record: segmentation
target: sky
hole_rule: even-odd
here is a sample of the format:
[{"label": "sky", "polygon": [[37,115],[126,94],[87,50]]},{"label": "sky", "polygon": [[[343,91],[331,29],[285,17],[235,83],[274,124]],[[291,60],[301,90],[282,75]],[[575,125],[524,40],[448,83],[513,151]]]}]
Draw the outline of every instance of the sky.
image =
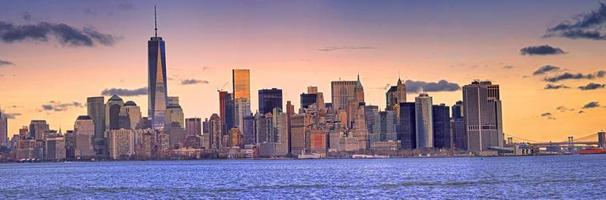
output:
[{"label": "sky", "polygon": [[[126,101],[136,101],[146,116],[147,98],[140,90],[147,85],[147,40],[154,35],[153,5],[158,7],[158,33],[166,42],[167,71],[169,96],[179,96],[186,117],[207,118],[218,111],[218,89],[231,90],[231,68],[251,68],[252,110],[257,110],[257,89],[280,88],[284,91],[284,102],[291,100],[298,109],[300,93],[305,92],[307,86],[317,86],[325,95],[325,101],[330,101],[330,80],[354,80],[359,73],[365,90],[367,104],[385,107],[385,94],[388,84],[394,85],[399,78],[409,81],[408,88],[422,88],[433,97],[433,103],[452,105],[462,98],[461,87],[475,80],[488,80],[500,85],[503,105],[504,129],[505,135],[539,141],[565,141],[567,136],[582,137],[606,129],[606,66],[606,6],[596,0],[486,1],[362,1],[354,0],[314,1],[89,1],[3,1],[0,16],[0,108],[9,115],[9,135],[18,133],[18,129],[34,119],[47,119],[52,129],[71,130],[77,116],[86,114],[86,98],[118,90],[131,96],[121,96]],[[418,91],[410,89],[407,101],[413,101]]]}]

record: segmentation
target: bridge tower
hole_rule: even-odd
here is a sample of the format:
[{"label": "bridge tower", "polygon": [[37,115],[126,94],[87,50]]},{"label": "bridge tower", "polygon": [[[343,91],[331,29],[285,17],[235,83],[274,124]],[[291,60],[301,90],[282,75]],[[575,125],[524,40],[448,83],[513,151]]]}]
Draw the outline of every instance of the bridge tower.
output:
[{"label": "bridge tower", "polygon": [[598,139],[598,147],[601,148],[606,148],[606,133],[605,131],[601,131],[597,133]]},{"label": "bridge tower", "polygon": [[568,151],[572,153],[573,152],[575,151],[574,144],[574,138],[573,136],[569,136],[568,139]]}]

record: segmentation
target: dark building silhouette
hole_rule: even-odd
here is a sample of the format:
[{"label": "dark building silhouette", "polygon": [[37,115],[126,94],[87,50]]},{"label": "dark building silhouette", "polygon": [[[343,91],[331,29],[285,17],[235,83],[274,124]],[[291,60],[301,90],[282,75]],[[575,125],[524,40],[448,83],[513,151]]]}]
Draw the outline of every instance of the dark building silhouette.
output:
[{"label": "dark building silhouette", "polygon": [[273,88],[271,89],[262,89],[258,91],[258,95],[259,101],[258,100],[259,108],[259,112],[263,114],[269,113],[274,111],[272,110],[275,108],[280,108],[280,110],[283,110],[282,93],[282,89]]},{"label": "dark building silhouette", "polygon": [[465,150],[467,149],[467,138],[465,121],[464,117],[464,113],[463,102],[461,101],[457,101],[452,107],[452,121],[451,125],[453,140],[453,144],[456,149]]},{"label": "dark building silhouette", "polygon": [[107,120],[106,124],[108,129],[111,130],[116,130],[120,129],[120,116],[119,116],[121,108],[122,107],[124,103],[122,99],[118,96],[117,95],[113,95],[108,101],[106,105],[107,112],[106,113],[106,120]]},{"label": "dark building silhouette", "polygon": [[303,93],[301,94],[300,95],[300,102],[301,108],[309,108],[309,106],[316,103],[318,94],[313,94]]},{"label": "dark building silhouette", "polygon": [[434,139],[434,148],[451,148],[451,142],[452,136],[451,138],[450,119],[450,111],[448,106],[442,104],[440,105],[433,105],[432,108]]},{"label": "dark building silhouette", "polygon": [[256,136],[255,123],[255,119],[252,115],[250,116],[245,116],[243,119],[244,125],[242,128],[242,132],[244,139],[243,144],[245,145],[252,144],[256,144]]},{"label": "dark building silhouette", "polygon": [[223,134],[227,134],[230,129],[234,127],[234,107],[233,94],[226,91],[219,91],[219,103],[220,109],[219,116],[221,120],[222,128],[222,132]]},{"label": "dark building silhouette", "polygon": [[401,142],[401,147],[404,149],[416,149],[416,122],[415,103],[411,102],[407,102],[399,104],[400,108],[400,118],[398,132],[398,138]]}]

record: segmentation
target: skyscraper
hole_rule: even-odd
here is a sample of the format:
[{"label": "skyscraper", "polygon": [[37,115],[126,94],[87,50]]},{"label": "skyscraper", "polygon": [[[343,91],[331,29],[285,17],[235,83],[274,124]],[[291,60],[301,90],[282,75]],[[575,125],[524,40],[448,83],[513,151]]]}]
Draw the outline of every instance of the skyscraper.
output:
[{"label": "skyscraper", "polygon": [[450,122],[450,114],[449,107],[444,104],[434,105],[432,107],[433,126],[434,136],[434,148],[450,148],[452,143],[451,129]]},{"label": "skyscraper", "polygon": [[136,129],[137,125],[139,125],[140,122],[142,118],[140,107],[136,105],[136,103],[132,101],[127,101],[123,106],[121,109],[121,115],[127,115],[130,127],[130,129]]},{"label": "skyscraper", "polygon": [[409,102],[404,103],[400,103],[400,115],[398,132],[399,138],[401,142],[401,147],[404,149],[416,149],[416,122],[415,103]]},{"label": "skyscraper", "polygon": [[364,90],[358,74],[357,81],[331,81],[332,108],[336,111],[343,110],[346,112],[346,120],[344,123],[347,128],[351,128],[351,124],[355,119],[355,113],[358,108],[361,105],[359,104],[364,102]]},{"label": "skyscraper", "polygon": [[93,145],[96,153],[99,157],[103,156],[106,148],[105,138],[104,133],[106,128],[105,125],[105,102],[103,96],[97,97],[87,97],[87,113],[89,117],[93,120],[95,133],[94,134],[94,143]]},{"label": "skyscraper", "polygon": [[229,131],[228,130],[234,127],[234,107],[233,94],[226,91],[219,90],[219,106],[220,106],[219,110],[220,110],[219,114],[223,128],[222,132],[225,134]]},{"label": "skyscraper", "polygon": [[123,99],[116,95],[113,95],[107,102],[105,108],[105,113],[106,121],[105,125],[107,129],[111,130],[115,130],[120,129],[120,119],[120,114],[121,108],[124,104]]},{"label": "skyscraper", "polygon": [[[162,38],[157,36],[157,27],[156,14],[155,17],[155,27],[154,29],[155,33],[153,38],[152,36],[148,42],[148,116],[151,120],[154,129],[163,129],[165,125],[165,115],[167,103],[167,83],[165,48],[165,43]],[[154,8],[154,15],[155,13],[155,6]]]},{"label": "skyscraper", "polygon": [[406,86],[399,78],[395,86],[391,86],[387,92],[386,93],[386,110],[393,110],[395,105],[399,106],[399,102],[400,103],[406,102]]},{"label": "skyscraper", "polygon": [[173,101],[172,101],[168,104],[166,109],[165,120],[168,126],[169,125],[175,123],[179,125],[181,128],[185,128],[185,126],[184,115],[183,110],[179,104],[178,98],[172,97]]},{"label": "skyscraper", "polygon": [[240,128],[243,126],[243,117],[251,115],[250,106],[251,101],[250,94],[250,69],[233,69],[232,72],[233,94],[234,106],[234,126]]},{"label": "skyscraper", "polygon": [[212,149],[219,149],[222,145],[222,126],[220,117],[215,113],[214,115],[213,113],[209,119],[209,131],[208,142],[209,142],[208,146]]},{"label": "skyscraper", "polygon": [[452,124],[451,128],[453,133],[453,144],[456,149],[465,150],[467,150],[467,138],[465,122],[464,115],[463,116],[464,112],[463,102],[461,101],[457,101],[452,107]]},{"label": "skyscraper", "polygon": [[502,146],[503,138],[501,104],[499,97],[499,89],[498,85],[494,85],[488,81],[478,82],[480,81],[475,81],[470,84],[463,87],[463,92],[464,114],[467,137],[467,150],[476,152],[488,150],[490,147],[497,146]]},{"label": "skyscraper", "polygon": [[258,101],[259,111],[263,114],[270,112],[272,112],[274,108],[278,108],[283,111],[283,106],[282,91],[281,89],[273,88],[271,89],[262,89],[258,91],[258,96],[259,100]]},{"label": "skyscraper", "polygon": [[433,128],[432,105],[432,99],[429,95],[425,93],[421,93],[418,97],[415,98],[416,128],[416,143],[417,148],[433,148]]},{"label": "skyscraper", "polygon": [[5,113],[4,114],[0,108],[0,146],[8,146],[8,117]]},{"label": "skyscraper", "polygon": [[31,120],[29,128],[30,133],[30,137],[37,140],[43,140],[46,138],[46,134],[49,130],[49,126],[45,120]]}]

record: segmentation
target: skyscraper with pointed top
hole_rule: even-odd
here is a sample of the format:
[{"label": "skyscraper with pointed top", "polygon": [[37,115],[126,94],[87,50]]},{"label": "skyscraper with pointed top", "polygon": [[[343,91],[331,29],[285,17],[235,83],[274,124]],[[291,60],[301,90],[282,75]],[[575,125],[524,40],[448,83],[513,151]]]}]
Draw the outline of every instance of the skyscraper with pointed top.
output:
[{"label": "skyscraper with pointed top", "polygon": [[148,115],[152,122],[152,127],[155,129],[163,129],[165,124],[165,116],[167,100],[167,87],[165,49],[165,43],[161,37],[158,37],[157,30],[157,21],[156,8],[154,5],[154,37],[151,37],[148,43]]}]

